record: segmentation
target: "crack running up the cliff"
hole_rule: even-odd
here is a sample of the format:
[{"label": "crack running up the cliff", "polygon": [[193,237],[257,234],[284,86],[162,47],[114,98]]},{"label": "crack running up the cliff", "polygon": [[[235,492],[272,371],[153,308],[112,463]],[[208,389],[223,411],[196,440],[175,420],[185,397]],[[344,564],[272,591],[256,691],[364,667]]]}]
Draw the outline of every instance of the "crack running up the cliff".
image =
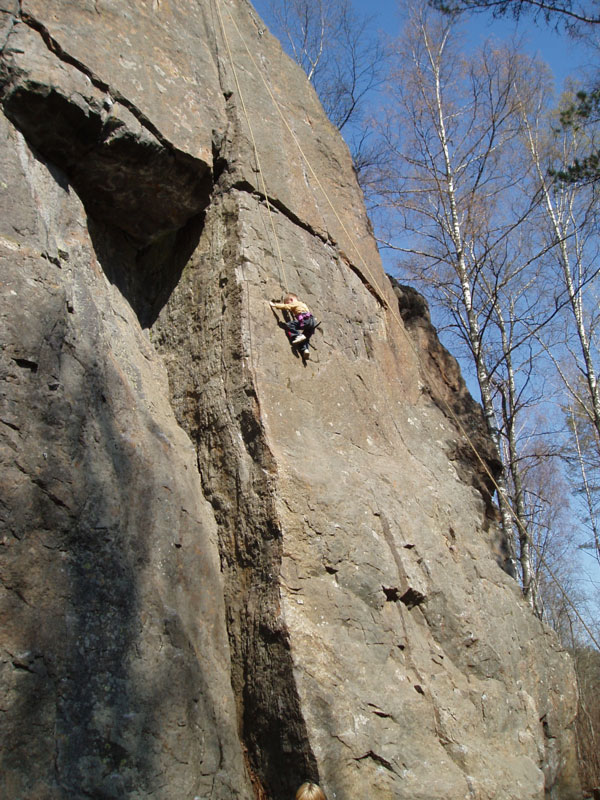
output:
[{"label": "crack running up the cliff", "polygon": [[75,68],[87,77],[96,88],[105,93],[114,102],[118,102],[126,108],[160,143],[164,147],[173,151],[177,148],[163,136],[159,130],[135,104],[103,80],[81,61],[64,50],[57,40],[52,36],[46,26],[39,20],[22,10],[21,0],[19,0],[21,21],[40,35],[49,50],[61,61]]}]

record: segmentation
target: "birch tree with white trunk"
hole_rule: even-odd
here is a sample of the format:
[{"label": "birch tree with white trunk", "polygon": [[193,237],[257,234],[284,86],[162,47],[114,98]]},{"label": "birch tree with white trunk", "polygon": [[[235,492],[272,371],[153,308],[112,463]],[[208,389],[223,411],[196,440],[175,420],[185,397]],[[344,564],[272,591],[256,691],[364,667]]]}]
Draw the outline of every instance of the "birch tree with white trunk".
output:
[{"label": "birch tree with white trunk", "polygon": [[[538,109],[523,101],[522,107],[524,140],[533,168],[534,189],[542,199],[538,226],[548,243],[545,271],[548,285],[553,286],[553,301],[558,312],[551,336],[547,330],[537,336],[555,370],[557,381],[563,392],[562,408],[566,416],[569,443],[565,451],[565,457],[572,467],[576,491],[583,503],[582,520],[592,535],[592,548],[600,561],[599,527],[597,494],[600,490],[600,391],[598,371],[600,352],[600,238],[598,234],[597,185],[576,186],[562,181],[556,176],[558,172],[589,148],[589,129],[548,127]],[[571,102],[567,95],[563,102]]]},{"label": "birch tree with white trunk", "polygon": [[[521,98],[514,86],[533,95],[543,90],[544,70],[513,49],[487,46],[469,58],[462,55],[454,19],[422,8],[413,10],[396,53],[396,68],[390,88],[390,109],[381,129],[388,151],[387,167],[380,173],[379,196],[396,221],[396,235],[384,244],[404,254],[401,270],[408,270],[434,302],[444,308],[448,326],[459,338],[474,367],[488,431],[504,470],[497,478],[497,494],[503,530],[512,547],[515,562],[517,541],[524,594],[533,606],[535,597],[522,482],[519,476],[518,416],[529,406],[518,386],[529,383],[523,371],[531,361],[516,355],[532,338],[530,330],[540,326],[547,309],[531,303],[527,291],[545,245],[535,240],[527,241],[522,231],[540,200],[523,192],[524,170],[530,166],[521,158]],[[515,294],[524,299],[516,305],[512,300]],[[518,317],[527,314],[526,322]]]}]

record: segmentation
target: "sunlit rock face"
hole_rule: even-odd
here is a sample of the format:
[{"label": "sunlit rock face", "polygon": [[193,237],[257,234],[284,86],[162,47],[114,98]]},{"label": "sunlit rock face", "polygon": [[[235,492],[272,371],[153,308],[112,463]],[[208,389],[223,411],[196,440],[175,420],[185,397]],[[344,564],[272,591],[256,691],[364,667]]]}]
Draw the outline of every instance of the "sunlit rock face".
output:
[{"label": "sunlit rock face", "polygon": [[[524,604],[515,581],[501,568],[505,557],[491,501],[495,465],[478,408],[467,392],[455,361],[438,343],[422,298],[385,278],[345,146],[326,118],[302,72],[289,62],[246,0],[0,0],[0,197],[1,348],[0,353],[1,685],[0,797],[45,800],[85,798],[289,798],[306,778],[321,782],[330,798],[519,800],[579,798],[571,730],[577,694],[568,657]],[[322,321],[306,366],[293,352],[266,301],[287,289],[295,291]]]}]

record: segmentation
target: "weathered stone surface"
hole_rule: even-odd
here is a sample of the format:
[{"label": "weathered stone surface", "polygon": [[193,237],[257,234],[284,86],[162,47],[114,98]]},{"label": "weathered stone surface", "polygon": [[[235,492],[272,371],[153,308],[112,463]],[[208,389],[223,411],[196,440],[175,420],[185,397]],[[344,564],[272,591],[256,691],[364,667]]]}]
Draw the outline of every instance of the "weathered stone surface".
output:
[{"label": "weathered stone surface", "polygon": [[[346,148],[328,123],[301,71],[287,61],[246,0],[78,0],[3,0],[0,4],[1,169],[0,260],[2,334],[0,400],[2,559],[0,682],[3,690],[0,794],[7,798],[286,798],[306,777],[322,781],[330,797],[575,800],[579,796],[571,731],[576,692],[568,657],[522,601],[516,583],[500,568],[488,473],[471,453],[466,432],[493,472],[495,468],[477,410],[452,359],[441,347],[418,298],[388,281],[380,266]],[[323,322],[308,366],[295,357],[265,300],[280,295],[284,284],[298,292]]]},{"label": "weathered stone surface", "polygon": [[[431,322],[426,300],[414,288],[400,284],[396,279],[390,278],[395,293],[398,299],[398,309],[407,331],[419,353],[420,373],[424,391],[461,435],[450,441],[447,452],[452,465],[462,480],[475,486],[486,501],[486,518],[497,519],[497,510],[492,501],[495,489],[494,482],[501,465],[497,461],[493,446],[481,421],[481,408],[472,398],[463,379],[456,359],[443,347]],[[491,525],[489,532],[498,563],[512,575],[511,551],[500,536],[500,530]],[[484,522],[484,530],[488,529]]]},{"label": "weathered stone surface", "polygon": [[[21,135],[1,118],[3,212],[0,223],[0,259],[3,290],[1,372],[2,484],[2,656],[3,713],[0,794],[8,798],[173,796],[173,790],[186,795],[248,796],[228,674],[229,655],[214,517],[202,495],[193,446],[176,422],[169,405],[166,372],[130,306],[109,282],[101,264],[110,236],[97,226],[92,237],[104,247],[94,249],[83,207],[62,176],[33,156]],[[126,267],[128,246],[122,237],[111,240],[121,260],[111,268]]]}]

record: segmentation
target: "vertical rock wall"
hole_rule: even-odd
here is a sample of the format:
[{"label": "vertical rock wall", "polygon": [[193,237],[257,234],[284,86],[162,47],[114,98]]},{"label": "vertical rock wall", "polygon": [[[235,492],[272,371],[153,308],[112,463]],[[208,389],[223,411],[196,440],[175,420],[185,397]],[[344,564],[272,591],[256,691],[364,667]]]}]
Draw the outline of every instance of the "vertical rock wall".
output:
[{"label": "vertical rock wall", "polygon": [[[0,681],[3,689],[0,794],[7,798],[288,798],[305,778],[322,781],[330,797],[565,799],[579,797],[571,729],[576,689],[567,655],[522,602],[515,582],[502,571],[488,476],[471,454],[464,427],[494,470],[477,409],[427,321],[383,275],[345,145],[327,121],[301,71],[288,62],[246,0],[0,0],[1,171],[0,260],[2,343],[0,354],[1,520]],[[303,367],[265,301],[286,287],[295,290],[323,321],[312,360]]]}]

